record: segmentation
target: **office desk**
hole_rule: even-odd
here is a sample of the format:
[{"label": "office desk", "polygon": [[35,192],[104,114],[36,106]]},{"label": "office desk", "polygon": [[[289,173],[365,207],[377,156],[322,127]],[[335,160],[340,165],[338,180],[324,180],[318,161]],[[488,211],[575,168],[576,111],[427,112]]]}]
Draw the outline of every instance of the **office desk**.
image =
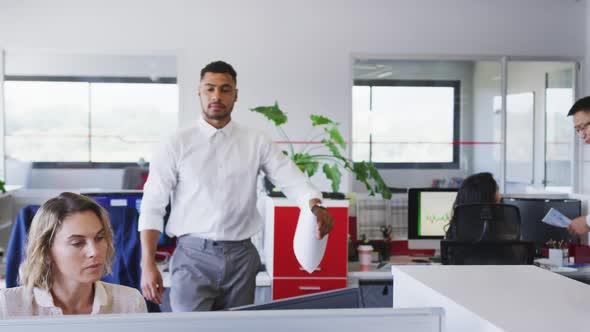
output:
[{"label": "office desk", "polygon": [[434,265],[430,266],[391,266],[394,284],[394,308],[441,306],[446,310],[446,331],[457,331],[587,331],[590,320],[590,286],[537,267],[528,265],[510,266],[457,266]]},{"label": "office desk", "polygon": [[587,266],[578,268],[577,269],[576,271],[561,271],[557,270],[551,271],[566,277],[582,282],[588,284],[590,284],[590,265]]},{"label": "office desk", "polygon": [[443,311],[439,308],[401,309],[382,308],[380,309],[345,309],[238,311],[142,314],[118,314],[89,316],[79,315],[45,318],[24,318],[8,320],[0,320],[0,331],[25,332],[76,332],[80,331],[91,332],[168,331],[232,331],[273,332],[277,331],[288,332],[323,332],[329,330],[344,332],[356,332],[364,327],[372,332],[400,331],[419,332],[434,332],[442,331]]}]

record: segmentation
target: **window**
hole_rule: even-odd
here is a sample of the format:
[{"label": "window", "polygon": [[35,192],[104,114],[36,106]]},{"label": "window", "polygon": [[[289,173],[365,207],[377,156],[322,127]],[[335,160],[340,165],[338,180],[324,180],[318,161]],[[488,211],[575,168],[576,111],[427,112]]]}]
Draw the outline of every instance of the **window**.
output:
[{"label": "window", "polygon": [[134,163],[142,159],[149,162],[154,144],[164,135],[172,132],[176,127],[178,108],[178,91],[175,78],[160,78],[155,82],[147,78],[61,77],[13,77],[7,76],[5,82],[6,157],[25,161],[59,163],[64,162],[91,163]]},{"label": "window", "polygon": [[371,161],[381,168],[459,168],[459,149],[457,143],[460,139],[459,119],[460,81],[456,80],[355,80],[353,90],[353,141],[352,154],[355,161]]},{"label": "window", "polygon": [[545,142],[545,183],[546,187],[550,187],[556,191],[562,187],[566,191],[571,190],[572,184],[573,154],[574,145],[571,138],[574,134],[572,119],[566,115],[568,110],[575,101],[575,69],[573,64],[569,63],[565,63],[563,68],[554,69],[547,72],[545,81],[546,85],[545,92],[545,117],[546,121]]}]

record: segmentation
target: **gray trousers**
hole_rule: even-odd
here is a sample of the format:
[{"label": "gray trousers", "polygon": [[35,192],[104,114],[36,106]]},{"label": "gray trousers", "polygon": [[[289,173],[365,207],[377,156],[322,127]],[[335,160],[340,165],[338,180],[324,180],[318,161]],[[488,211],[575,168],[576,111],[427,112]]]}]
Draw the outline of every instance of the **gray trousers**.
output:
[{"label": "gray trousers", "polygon": [[189,236],[182,236],[178,242],[170,263],[171,278],[170,301],[172,311],[179,312],[220,310],[254,303],[255,285],[256,275],[260,266],[260,258],[256,249],[249,239],[242,241],[215,241]]}]

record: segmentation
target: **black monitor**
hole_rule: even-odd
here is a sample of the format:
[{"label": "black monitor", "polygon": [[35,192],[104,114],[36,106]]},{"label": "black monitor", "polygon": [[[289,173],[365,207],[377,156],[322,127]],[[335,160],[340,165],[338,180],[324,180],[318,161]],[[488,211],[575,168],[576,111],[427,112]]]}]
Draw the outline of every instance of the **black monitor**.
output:
[{"label": "black monitor", "polygon": [[447,225],[449,223],[452,212],[452,207],[457,194],[457,189],[449,188],[410,188],[408,192],[408,246],[412,249],[434,249],[438,250],[440,247],[440,240],[444,238]]},{"label": "black monitor", "polygon": [[505,197],[502,202],[519,207],[521,218],[521,240],[534,242],[537,248],[544,247],[548,240],[562,241],[561,240],[579,243],[579,239],[568,232],[566,228],[555,227],[542,222],[543,218],[552,207],[571,219],[575,218],[581,215],[581,204],[580,200],[574,199],[554,199],[532,198]]},{"label": "black monitor", "polygon": [[274,310],[297,309],[341,309],[362,308],[363,306],[359,288],[355,287],[356,288],[347,288],[301,296],[278,300],[263,304],[256,305],[250,305],[233,308],[229,310]]}]

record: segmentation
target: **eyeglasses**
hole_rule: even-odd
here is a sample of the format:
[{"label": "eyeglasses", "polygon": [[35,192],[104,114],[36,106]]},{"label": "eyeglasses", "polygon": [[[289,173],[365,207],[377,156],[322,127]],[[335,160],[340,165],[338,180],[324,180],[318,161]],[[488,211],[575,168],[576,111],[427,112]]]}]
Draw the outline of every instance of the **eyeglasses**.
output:
[{"label": "eyeglasses", "polygon": [[588,126],[590,125],[590,121],[589,121],[585,123],[574,127],[575,130],[577,134],[580,134],[585,131]]}]

